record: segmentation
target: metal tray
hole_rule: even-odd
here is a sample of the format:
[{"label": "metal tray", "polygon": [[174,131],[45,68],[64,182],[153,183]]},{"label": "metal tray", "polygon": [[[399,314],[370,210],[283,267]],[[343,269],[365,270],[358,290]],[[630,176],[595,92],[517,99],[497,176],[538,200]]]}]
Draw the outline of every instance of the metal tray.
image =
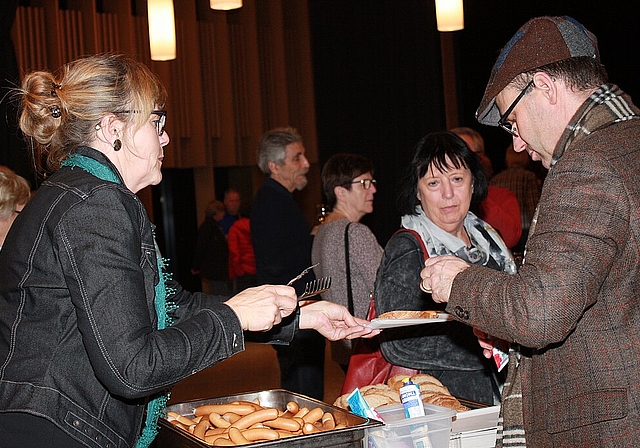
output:
[{"label": "metal tray", "polygon": [[[365,429],[383,425],[375,420],[366,419],[339,408],[305,396],[282,389],[252,392],[237,395],[199,400],[180,403],[168,406],[166,411],[173,411],[192,418],[195,407],[205,404],[218,404],[229,403],[237,400],[252,401],[257,398],[261,405],[285,410],[287,402],[296,401],[301,407],[305,406],[310,409],[318,407],[333,414],[337,423],[346,424],[346,428],[306,435],[302,435],[274,441],[256,443],[244,446],[250,447],[325,448],[331,447],[340,448],[361,448]],[[154,448],[195,448],[210,447],[205,442],[186,432],[175,427],[165,419],[160,419],[159,423],[160,427],[159,433],[153,445]]]}]

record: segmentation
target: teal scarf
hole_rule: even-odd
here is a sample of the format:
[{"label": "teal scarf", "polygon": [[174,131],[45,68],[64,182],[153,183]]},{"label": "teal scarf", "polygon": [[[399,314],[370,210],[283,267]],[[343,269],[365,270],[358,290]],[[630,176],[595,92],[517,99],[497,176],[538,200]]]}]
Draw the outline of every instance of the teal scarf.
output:
[{"label": "teal scarf", "polygon": [[[160,256],[160,252],[154,237],[154,244],[156,249],[158,269],[160,279],[155,288],[154,305],[158,320],[157,329],[161,330],[172,324],[172,320],[168,313],[177,308],[175,304],[167,300],[167,296],[175,292],[172,288],[167,286],[166,282],[171,279],[171,275],[166,268],[166,261]],[[165,414],[166,405],[169,398],[169,392],[151,399],[148,404],[145,425],[135,448],[148,448],[158,433],[158,419]],[[94,159],[76,153],[72,155],[61,164],[62,166],[77,167],[103,180],[121,184],[120,180],[110,168]]]}]

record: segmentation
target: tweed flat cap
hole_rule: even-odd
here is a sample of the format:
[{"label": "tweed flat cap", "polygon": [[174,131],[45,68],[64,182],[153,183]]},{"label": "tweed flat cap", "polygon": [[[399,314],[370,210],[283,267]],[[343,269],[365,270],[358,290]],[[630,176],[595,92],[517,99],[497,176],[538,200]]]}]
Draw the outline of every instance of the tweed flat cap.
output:
[{"label": "tweed flat cap", "polygon": [[556,17],[545,16],[531,19],[520,28],[501,51],[492,69],[491,75],[479,107],[476,112],[476,118],[480,123],[497,127],[500,116],[499,111],[495,103],[495,97],[517,76],[523,73],[551,63],[574,57],[592,57],[599,60],[599,54],[596,37],[582,25],[574,19],[568,16]]}]

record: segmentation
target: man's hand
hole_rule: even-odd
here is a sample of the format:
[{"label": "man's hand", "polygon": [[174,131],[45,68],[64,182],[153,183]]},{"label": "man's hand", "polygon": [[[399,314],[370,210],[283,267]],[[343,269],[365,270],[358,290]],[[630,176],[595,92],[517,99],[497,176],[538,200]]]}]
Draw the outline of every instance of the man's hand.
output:
[{"label": "man's hand", "polygon": [[326,301],[310,301],[301,302],[299,324],[300,329],[314,329],[329,340],[350,339],[361,337],[372,337],[379,334],[380,330],[374,330],[365,326],[369,321],[353,317],[344,306]]},{"label": "man's hand", "polygon": [[438,303],[448,302],[451,291],[453,281],[456,275],[466,269],[470,266],[467,262],[457,257],[450,255],[431,257],[425,261],[425,267],[420,274],[422,279],[420,285],[421,290],[432,295],[433,300]]},{"label": "man's hand", "polygon": [[278,285],[265,285],[246,289],[225,302],[236,314],[239,319],[243,330],[248,331],[268,331],[275,325],[279,324],[283,318],[292,313],[297,308],[297,296],[294,288],[288,286]]},{"label": "man's hand", "polygon": [[478,339],[479,344],[483,350],[483,355],[488,359],[492,359],[492,351],[495,345],[495,339],[489,335],[489,334],[475,328],[474,327],[473,331],[475,335]]}]

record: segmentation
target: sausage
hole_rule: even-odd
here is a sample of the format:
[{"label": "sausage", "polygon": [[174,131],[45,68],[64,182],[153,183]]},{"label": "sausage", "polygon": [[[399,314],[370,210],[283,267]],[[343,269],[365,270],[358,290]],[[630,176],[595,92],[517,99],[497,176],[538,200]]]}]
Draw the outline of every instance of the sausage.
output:
[{"label": "sausage", "polygon": [[167,414],[170,420],[172,419],[179,422],[180,423],[187,426],[191,426],[196,424],[196,422],[178,413],[171,411],[170,410]]},{"label": "sausage", "polygon": [[323,409],[319,407],[316,407],[301,417],[307,423],[313,423],[321,419],[324,413]]},{"label": "sausage", "polygon": [[264,422],[265,425],[271,428],[285,430],[293,432],[299,431],[301,429],[301,425],[298,421],[291,418],[282,417],[278,417],[278,418]]},{"label": "sausage", "polygon": [[316,433],[321,431],[313,424],[311,423],[305,423],[302,430],[304,435],[309,434],[311,434]]},{"label": "sausage", "polygon": [[242,431],[242,435],[249,441],[251,442],[267,440],[276,440],[280,438],[279,433],[275,430],[267,428],[257,428],[253,429],[249,429]]},{"label": "sausage", "polygon": [[300,427],[301,430],[302,428],[306,422],[301,418],[299,417],[292,417],[292,419],[299,423]]},{"label": "sausage", "polygon": [[187,426],[181,423],[176,420],[171,420],[170,423],[174,426],[185,431],[189,432],[189,426]]},{"label": "sausage", "polygon": [[228,438],[223,436],[214,436],[206,439],[205,442],[212,445],[213,446],[236,446],[236,444]]},{"label": "sausage", "polygon": [[256,401],[248,401],[240,400],[232,402],[232,404],[248,405],[249,406],[253,407],[254,410],[258,410],[263,408],[260,404],[258,399],[254,400]]},{"label": "sausage", "polygon": [[241,418],[242,416],[238,414],[232,412],[228,412],[221,416],[223,417],[223,418],[232,424]]},{"label": "sausage", "polygon": [[260,422],[264,422],[268,420],[275,420],[278,416],[278,410],[274,408],[265,408],[251,413],[242,417],[232,424],[230,428],[245,429],[254,424]]},{"label": "sausage", "polygon": [[298,435],[300,435],[297,433],[293,433],[288,431],[282,430],[277,430],[278,433],[281,439],[291,437]]},{"label": "sausage", "polygon": [[251,442],[249,440],[245,438],[240,429],[239,429],[235,427],[230,427],[229,430],[228,434],[231,441],[238,445],[243,445],[248,444]]},{"label": "sausage", "polygon": [[214,412],[222,415],[228,412],[232,412],[236,414],[242,415],[246,415],[250,413],[255,411],[254,404],[226,403],[228,404],[215,404],[203,405],[196,407],[194,411],[194,415],[198,416],[203,415],[208,415]]},{"label": "sausage", "polygon": [[193,435],[201,439],[204,439],[205,433],[208,428],[209,430],[210,423],[208,419],[202,419],[201,421],[197,423],[193,431]]},{"label": "sausage", "polygon": [[227,430],[226,428],[209,428],[205,433],[205,439],[208,437],[214,436],[218,436],[222,434],[226,434]]},{"label": "sausage", "polygon": [[223,418],[220,414],[213,412],[208,415],[208,420],[215,426],[219,428],[228,428],[231,424],[230,422]]},{"label": "sausage", "polygon": [[323,430],[330,430],[334,429],[336,425],[335,423],[335,419],[332,413],[328,412],[325,412],[322,417],[322,426]]},{"label": "sausage", "polygon": [[301,407],[295,414],[294,417],[298,417],[301,418],[309,412],[309,409],[305,407]]},{"label": "sausage", "polygon": [[299,411],[299,406],[297,402],[293,401],[289,401],[286,405],[286,406],[287,411],[294,415]]}]

